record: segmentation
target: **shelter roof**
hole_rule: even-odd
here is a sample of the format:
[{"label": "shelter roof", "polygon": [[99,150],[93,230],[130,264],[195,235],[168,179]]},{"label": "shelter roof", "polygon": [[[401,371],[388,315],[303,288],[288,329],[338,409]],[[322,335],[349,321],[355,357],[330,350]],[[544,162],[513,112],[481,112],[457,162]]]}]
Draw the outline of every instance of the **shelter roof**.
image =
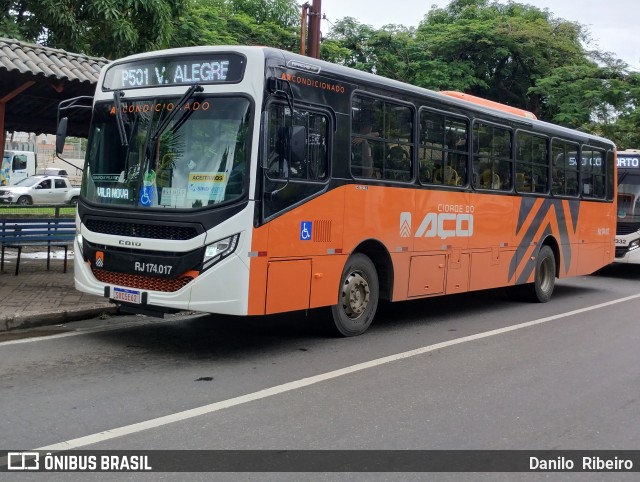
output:
[{"label": "shelter roof", "polygon": [[[57,120],[57,106],[60,101],[80,96],[93,96],[101,68],[109,62],[106,58],[98,58],[22,42],[14,39],[0,38],[0,103],[5,103],[4,129],[8,131],[20,131],[40,133],[55,133]],[[68,134],[85,137],[88,133],[89,117],[90,113],[86,113],[70,116]]]}]

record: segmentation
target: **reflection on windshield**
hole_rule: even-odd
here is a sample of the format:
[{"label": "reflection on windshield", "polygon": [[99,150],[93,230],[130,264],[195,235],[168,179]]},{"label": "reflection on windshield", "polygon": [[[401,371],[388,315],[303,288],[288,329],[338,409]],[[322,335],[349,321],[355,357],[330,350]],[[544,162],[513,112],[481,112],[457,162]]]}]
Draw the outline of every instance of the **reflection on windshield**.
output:
[{"label": "reflection on windshield", "polygon": [[[87,200],[95,203],[161,209],[193,209],[237,200],[244,194],[250,122],[250,104],[246,98],[230,98],[201,97],[192,99],[184,105],[177,116],[174,112],[178,99],[131,100],[123,99],[121,103],[127,145],[123,145],[113,102],[96,105],[89,139],[87,160],[82,189]],[[171,115],[168,123],[164,121]]]}]

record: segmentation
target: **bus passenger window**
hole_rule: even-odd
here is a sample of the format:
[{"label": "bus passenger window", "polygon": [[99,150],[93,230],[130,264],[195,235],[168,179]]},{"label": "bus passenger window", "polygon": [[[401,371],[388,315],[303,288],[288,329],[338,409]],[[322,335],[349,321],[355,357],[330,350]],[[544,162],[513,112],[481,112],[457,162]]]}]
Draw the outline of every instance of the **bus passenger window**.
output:
[{"label": "bus passenger window", "polygon": [[521,192],[525,192],[544,193],[548,192],[548,142],[546,138],[528,133],[524,132],[518,132],[516,142],[515,166],[516,172],[516,191]]},{"label": "bus passenger window", "polygon": [[419,178],[421,183],[436,184],[451,186],[463,186],[468,183],[467,174],[468,152],[468,121],[425,109],[421,109],[420,116]]},{"label": "bus passenger window", "polygon": [[578,196],[578,145],[553,138],[551,151],[552,159],[552,182],[551,186],[552,194],[563,196]]},{"label": "bus passenger window", "polygon": [[473,127],[474,132],[473,163],[475,187],[481,189],[508,191],[512,189],[511,130],[478,122]]},{"label": "bus passenger window", "polygon": [[356,178],[381,179],[396,181],[410,181],[413,176],[413,112],[409,107],[386,101],[379,100],[368,96],[357,95],[353,97],[352,110],[351,161],[351,174]]},{"label": "bus passenger window", "polygon": [[587,197],[597,198],[601,199],[605,198],[606,191],[605,176],[605,166],[604,157],[602,152],[586,148],[583,148],[581,152],[581,164],[582,174],[581,178],[582,188],[582,194]]}]

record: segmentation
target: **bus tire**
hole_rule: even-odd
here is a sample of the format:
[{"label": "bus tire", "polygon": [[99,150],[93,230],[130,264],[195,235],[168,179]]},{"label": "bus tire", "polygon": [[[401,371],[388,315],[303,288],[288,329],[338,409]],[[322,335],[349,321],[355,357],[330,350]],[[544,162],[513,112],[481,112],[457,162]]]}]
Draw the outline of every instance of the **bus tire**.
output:
[{"label": "bus tire", "polygon": [[553,251],[549,246],[545,245],[540,248],[536,260],[534,283],[525,284],[508,287],[507,292],[510,298],[543,303],[548,302],[552,295],[555,284],[556,262]]},{"label": "bus tire", "polygon": [[365,332],[369,327],[375,315],[379,298],[379,286],[377,272],[370,258],[362,254],[353,254],[347,261],[342,274],[338,294],[338,303],[332,307],[332,315],[336,331],[343,336],[356,336]]}]

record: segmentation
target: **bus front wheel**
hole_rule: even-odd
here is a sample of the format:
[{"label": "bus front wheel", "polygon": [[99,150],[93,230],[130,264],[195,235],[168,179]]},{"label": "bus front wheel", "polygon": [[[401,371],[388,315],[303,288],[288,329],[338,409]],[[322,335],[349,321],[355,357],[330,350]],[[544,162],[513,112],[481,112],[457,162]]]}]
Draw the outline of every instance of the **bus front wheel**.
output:
[{"label": "bus front wheel", "polygon": [[364,333],[370,325],[375,315],[379,297],[379,286],[377,272],[370,258],[362,254],[354,254],[347,261],[341,277],[338,303],[332,307],[333,322],[338,333],[343,336],[355,336]]}]

